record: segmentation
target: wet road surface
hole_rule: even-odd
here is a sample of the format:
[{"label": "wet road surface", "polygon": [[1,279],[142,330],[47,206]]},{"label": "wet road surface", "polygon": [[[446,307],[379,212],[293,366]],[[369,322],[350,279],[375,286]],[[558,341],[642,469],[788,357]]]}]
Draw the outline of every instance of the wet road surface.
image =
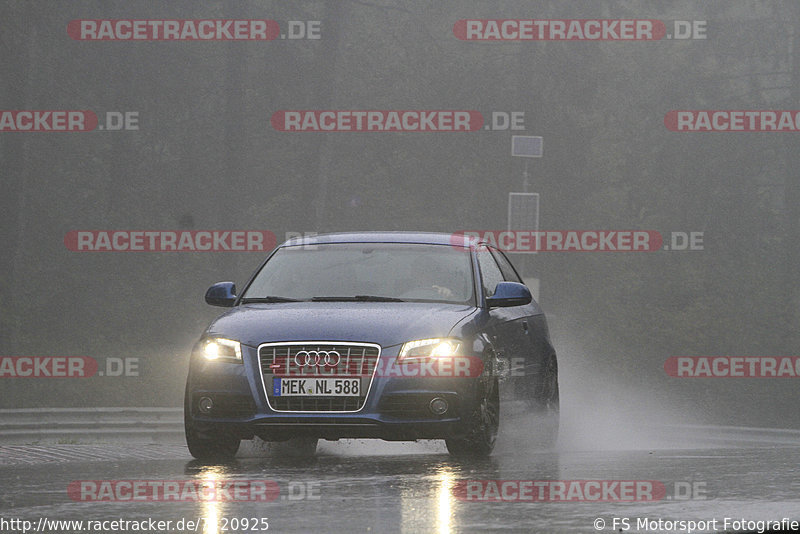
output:
[{"label": "wet road surface", "polygon": [[[143,520],[150,519],[172,523],[146,532],[259,532],[267,529],[272,532],[597,532],[596,525],[606,532],[621,528],[630,532],[687,532],[686,526],[650,523],[645,529],[641,520],[718,521],[707,525],[706,532],[725,532],[723,519],[774,520],[800,517],[800,446],[780,441],[746,446],[702,444],[696,447],[628,450],[579,450],[561,445],[557,451],[527,451],[519,442],[501,441],[491,459],[480,461],[450,459],[440,442],[393,443],[365,440],[345,440],[335,443],[322,441],[314,458],[288,458],[279,451],[265,451],[248,443],[232,463],[205,464],[192,460],[182,443],[146,444],[100,444],[0,445],[0,517],[6,521],[1,532],[22,532],[21,523],[7,523],[11,519],[24,519],[39,527],[39,520],[83,520],[82,530],[46,523],[49,532],[125,531],[121,528],[88,530],[88,521]],[[597,495],[613,499],[626,497],[620,481],[630,481],[639,492],[632,502],[598,502]],[[157,488],[146,501],[131,498],[134,481]],[[228,487],[210,501],[200,488],[210,487]],[[528,486],[503,482],[528,480]]]}]

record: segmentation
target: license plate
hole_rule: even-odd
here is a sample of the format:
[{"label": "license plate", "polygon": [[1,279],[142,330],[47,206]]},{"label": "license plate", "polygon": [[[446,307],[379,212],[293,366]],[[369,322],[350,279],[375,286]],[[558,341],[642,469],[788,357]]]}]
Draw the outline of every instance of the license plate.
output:
[{"label": "license plate", "polygon": [[346,397],[353,396],[359,396],[361,393],[361,382],[360,378],[273,378],[273,396],[342,396]]}]

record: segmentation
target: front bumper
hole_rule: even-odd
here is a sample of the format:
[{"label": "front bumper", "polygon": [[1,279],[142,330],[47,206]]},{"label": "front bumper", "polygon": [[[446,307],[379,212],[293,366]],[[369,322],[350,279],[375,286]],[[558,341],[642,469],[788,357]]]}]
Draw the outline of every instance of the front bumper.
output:
[{"label": "front bumper", "polygon": [[[442,439],[466,435],[468,416],[474,408],[476,395],[481,377],[397,377],[375,376],[363,406],[358,411],[326,413],[302,412],[280,412],[272,409],[266,397],[256,347],[242,346],[243,364],[207,360],[193,356],[188,377],[185,403],[187,424],[191,424],[197,433],[209,435],[229,433],[243,439],[251,439],[256,436],[269,441],[280,441],[296,437],[313,437],[333,440],[343,438],[376,438],[388,440]],[[433,398],[442,398],[447,402],[448,410],[438,416],[429,407]],[[201,413],[198,407],[201,397],[210,397],[214,407],[207,413]],[[399,347],[383,349],[380,358],[392,361],[396,358]]]}]

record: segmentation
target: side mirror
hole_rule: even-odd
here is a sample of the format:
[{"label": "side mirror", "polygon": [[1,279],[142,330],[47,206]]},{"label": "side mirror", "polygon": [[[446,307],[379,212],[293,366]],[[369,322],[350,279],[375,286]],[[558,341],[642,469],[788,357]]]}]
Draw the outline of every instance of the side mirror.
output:
[{"label": "side mirror", "polygon": [[213,306],[228,307],[232,307],[236,299],[236,285],[232,282],[220,282],[213,285],[206,291],[205,298],[206,303]]},{"label": "side mirror", "polygon": [[532,296],[529,289],[525,285],[515,282],[499,282],[496,287],[494,294],[486,299],[487,307],[509,307],[529,304],[532,300]]}]

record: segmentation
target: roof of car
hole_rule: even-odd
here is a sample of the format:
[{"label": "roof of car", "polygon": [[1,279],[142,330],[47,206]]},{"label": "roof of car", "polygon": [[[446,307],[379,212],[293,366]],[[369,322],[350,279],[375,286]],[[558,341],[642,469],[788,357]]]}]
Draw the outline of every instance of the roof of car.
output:
[{"label": "roof of car", "polygon": [[467,246],[474,241],[460,234],[452,233],[393,231],[370,231],[366,232],[347,232],[310,235],[292,238],[285,242],[280,246],[310,245],[332,243],[403,243],[449,245],[458,246]]}]

